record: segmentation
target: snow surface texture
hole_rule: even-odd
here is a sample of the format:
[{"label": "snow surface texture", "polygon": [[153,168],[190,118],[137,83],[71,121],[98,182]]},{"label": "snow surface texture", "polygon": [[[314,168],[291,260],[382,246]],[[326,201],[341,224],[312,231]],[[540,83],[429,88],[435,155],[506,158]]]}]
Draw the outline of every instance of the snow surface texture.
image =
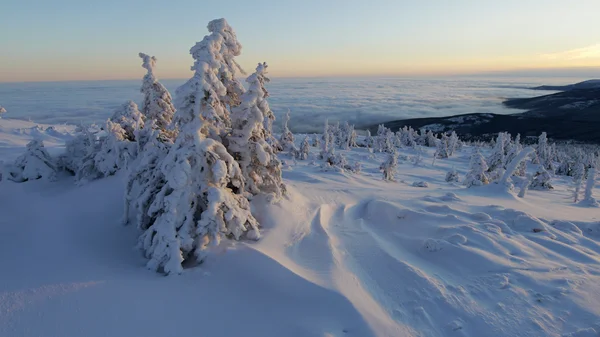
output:
[{"label": "snow surface texture", "polygon": [[[337,121],[347,121],[357,127],[406,118],[433,117],[472,113],[488,113],[511,114],[519,111],[505,108],[501,103],[506,97],[517,98],[527,98],[539,95],[537,91],[528,88],[549,83],[564,84],[579,82],[582,78],[569,78],[551,79],[542,78],[474,78],[430,79],[376,78],[274,78],[269,85],[270,96],[269,101],[278,121],[282,121],[286,111],[291,110],[290,126],[293,132],[321,132],[324,120],[328,117],[332,124]],[[63,82],[31,83],[0,83],[0,104],[9,111],[4,118],[30,119],[42,123],[95,123],[102,124],[123,101],[139,96],[140,84],[138,80],[126,81]],[[186,80],[160,80],[171,93]],[[158,78],[164,77],[159,61],[155,73]],[[274,128],[279,132],[282,124],[277,122]],[[141,99],[135,103],[143,106]]]},{"label": "snow surface texture", "polygon": [[[461,183],[445,182],[446,173],[455,170],[462,181],[469,169],[472,147],[466,146],[448,159],[437,159],[433,167],[428,159],[418,165],[402,159],[417,156],[417,149],[400,149],[395,182],[381,180],[380,164],[387,159],[388,153],[370,153],[366,148],[338,151],[350,160],[363,163],[361,174],[322,170],[310,160],[297,160],[282,154],[289,199],[273,206],[257,197],[252,203],[259,222],[264,226],[260,242],[223,241],[203,264],[185,269],[181,276],[165,277],[145,269],[146,260],[132,248],[139,233],[134,226],[124,227],[119,223],[123,213],[124,173],[78,187],[67,177],[55,182],[40,180],[19,184],[8,181],[0,181],[0,264],[4,273],[0,279],[0,336],[168,336],[172,334],[222,336],[597,336],[600,329],[600,219],[598,209],[573,203],[570,177],[553,177],[553,191],[530,190],[523,199],[496,183],[466,189]],[[49,152],[61,150],[60,140],[69,138],[65,130],[4,119],[0,120],[1,160],[14,158],[34,136],[42,136]],[[424,158],[432,159],[435,148],[422,148]],[[317,158],[320,148],[310,147],[309,158]],[[235,324],[223,324],[226,317],[235,317]],[[306,135],[296,135],[298,148]],[[481,155],[488,157],[492,149],[484,148]],[[429,188],[412,186],[425,181]],[[140,324],[151,318],[154,324]],[[534,164],[527,173],[536,173]]]}]

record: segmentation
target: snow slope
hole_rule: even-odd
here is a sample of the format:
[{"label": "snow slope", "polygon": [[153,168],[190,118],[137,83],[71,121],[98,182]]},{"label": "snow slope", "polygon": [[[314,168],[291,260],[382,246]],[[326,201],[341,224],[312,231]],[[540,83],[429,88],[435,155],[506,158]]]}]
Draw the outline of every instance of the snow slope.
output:
[{"label": "snow slope", "polygon": [[[263,226],[263,238],[257,242],[223,242],[201,266],[189,266],[182,275],[165,277],[145,269],[145,260],[133,248],[139,234],[135,228],[121,226],[124,174],[76,187],[68,176],[57,182],[0,183],[0,319],[0,336],[450,336],[597,336],[600,328],[600,210],[573,205],[567,181],[555,180],[553,191],[529,191],[524,200],[499,185],[467,189],[444,181],[446,172],[455,167],[464,178],[471,149],[467,147],[449,160],[437,160],[432,166],[432,148],[420,166],[410,162],[417,153],[411,149],[402,149],[396,184],[382,181],[379,166],[386,154],[371,155],[364,149],[343,150],[351,164],[359,159],[364,165],[360,174],[321,170],[319,161],[295,161],[284,155],[284,178],[289,188],[289,198],[274,206],[254,199],[255,214]],[[29,128],[1,120],[0,127],[3,144],[0,161],[19,153],[27,135],[16,130]],[[429,188],[413,187],[413,182],[427,181]],[[61,149],[58,137],[53,150]],[[311,148],[313,158],[319,149]]]}]

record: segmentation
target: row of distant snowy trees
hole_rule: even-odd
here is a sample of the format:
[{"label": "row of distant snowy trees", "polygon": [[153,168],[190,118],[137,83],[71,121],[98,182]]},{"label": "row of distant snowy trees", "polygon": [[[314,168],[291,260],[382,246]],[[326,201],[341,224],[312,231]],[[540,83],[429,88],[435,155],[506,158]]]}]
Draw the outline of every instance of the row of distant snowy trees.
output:
[{"label": "row of distant snowy trees", "polygon": [[[250,203],[252,199],[276,202],[286,195],[286,188],[282,180],[282,163],[279,159],[319,161],[322,169],[361,174],[361,162],[348,162],[344,153],[357,147],[367,148],[371,159],[378,153],[386,154],[380,168],[386,181],[395,181],[400,147],[415,150],[414,164],[421,164],[427,148],[435,148],[434,160],[444,160],[463,150],[463,143],[455,132],[437,135],[430,131],[406,127],[395,132],[381,125],[375,135],[359,136],[353,126],[347,123],[325,123],[322,134],[307,135],[298,143],[288,125],[289,111],[283,122],[282,132],[278,135],[273,134],[274,115],[267,101],[269,94],[265,87],[268,82],[266,62],[258,64],[254,73],[246,78],[247,89],[238,78],[244,73],[234,58],[241,54],[241,46],[233,30],[223,18],[208,23],[209,35],[189,49],[194,61],[191,78],[175,91],[175,100],[154,74],[157,58],[140,53],[143,68],[147,70],[140,87],[143,98],[140,106],[129,100],[118,108],[103,127],[78,127],[76,137],[66,143],[66,152],[58,157],[50,156],[41,141],[35,140],[28,144],[26,152],[3,170],[2,176],[17,182],[43,178],[55,181],[61,174],[70,173],[80,183],[103,178],[123,171],[127,173],[124,224],[134,223],[141,231],[138,245],[148,259],[148,267],[168,274],[182,272],[182,263],[187,260],[204,261],[210,248],[224,238],[241,239],[259,239],[260,225],[252,213]],[[522,197],[527,189],[550,189],[553,174],[573,176],[575,190],[575,201],[579,201],[583,183],[587,181],[582,202],[597,205],[592,195],[597,157],[579,150],[568,151],[549,144],[545,134],[541,135],[535,148],[522,146],[519,139],[502,132],[495,141],[490,156],[486,159],[475,145],[469,170],[462,182],[468,187],[481,186],[493,182],[509,186],[520,185]],[[447,173],[446,180],[453,183],[462,180],[455,170]],[[535,174],[527,176],[527,164],[537,165]],[[419,183],[414,186],[426,187],[426,183]]]}]

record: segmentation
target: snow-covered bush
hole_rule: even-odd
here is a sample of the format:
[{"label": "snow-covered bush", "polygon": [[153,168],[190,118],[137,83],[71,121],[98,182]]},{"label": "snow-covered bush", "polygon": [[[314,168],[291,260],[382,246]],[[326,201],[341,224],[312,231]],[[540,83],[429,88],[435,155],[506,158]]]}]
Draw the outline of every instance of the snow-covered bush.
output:
[{"label": "snow-covered bush", "polygon": [[329,148],[334,146],[333,143],[330,147],[330,134],[329,126],[328,121],[326,118],[324,125],[324,131],[322,137],[322,141],[320,154],[319,155],[320,159],[326,159],[330,150],[331,149]]},{"label": "snow-covered bush", "polygon": [[47,152],[41,140],[33,140],[27,144],[25,153],[17,158],[14,163],[8,167],[7,173],[7,179],[17,182],[23,182],[31,180],[42,179],[52,181],[56,180],[57,166],[56,162]]},{"label": "snow-covered bush", "polygon": [[423,181],[418,181],[420,182],[413,182],[412,186],[414,187],[427,188],[429,187],[429,184],[427,182]]},{"label": "snow-covered bush", "polygon": [[448,139],[448,145],[447,147],[449,156],[453,156],[456,151],[458,150],[460,142],[458,136],[455,131],[452,131],[451,134]]},{"label": "snow-covered bush", "polygon": [[478,148],[476,148],[473,153],[471,157],[469,172],[467,174],[465,178],[464,183],[467,187],[479,186],[484,185],[489,183],[489,180],[486,174],[488,167],[486,162],[482,154],[480,153]]},{"label": "snow-covered bush", "polygon": [[393,151],[388,154],[386,161],[381,164],[380,169],[382,170],[383,174],[383,180],[390,181],[395,181],[395,177],[397,170],[397,165],[398,153],[395,151]]},{"label": "snow-covered bush", "polygon": [[321,146],[320,136],[316,135],[318,134],[313,134],[312,141],[312,146],[318,148]]},{"label": "snow-covered bush", "polygon": [[527,195],[526,194],[527,191],[530,187],[532,179],[532,177],[528,175],[523,181],[522,181],[519,193],[518,192],[518,197],[523,198]]},{"label": "snow-covered bush", "polygon": [[3,114],[7,113],[7,110],[2,106],[0,106],[0,118],[1,118]]},{"label": "snow-covered bush", "polygon": [[546,190],[553,189],[551,182],[551,177],[547,170],[540,164],[535,174],[534,175],[530,185],[530,189],[537,190]]},{"label": "snow-covered bush", "polygon": [[584,193],[584,197],[580,204],[592,207],[600,207],[600,203],[597,201],[593,195],[593,190],[595,185],[596,171],[593,167],[588,170],[587,174],[587,178],[586,187]]},{"label": "snow-covered bush", "polygon": [[143,59],[142,67],[146,69],[147,73],[143,78],[142,86],[140,90],[144,97],[142,103],[140,111],[147,121],[154,121],[155,125],[161,132],[166,133],[172,121],[175,109],[172,103],[172,98],[169,92],[158,80],[154,74],[154,68],[156,64],[156,58],[143,53],[139,53],[139,57]]},{"label": "snow-covered bush", "polygon": [[537,149],[536,147],[537,155],[536,162],[544,166],[544,169],[554,172],[554,166],[552,160],[551,146],[549,146],[546,132],[542,132],[538,139]]},{"label": "snow-covered bush", "polygon": [[454,169],[450,170],[452,171],[447,172],[445,179],[446,182],[458,182],[459,180],[459,176],[458,172]]},{"label": "snow-covered bush", "polygon": [[431,147],[436,147],[437,145],[437,138],[433,133],[432,131],[428,130],[426,133],[426,146]]}]

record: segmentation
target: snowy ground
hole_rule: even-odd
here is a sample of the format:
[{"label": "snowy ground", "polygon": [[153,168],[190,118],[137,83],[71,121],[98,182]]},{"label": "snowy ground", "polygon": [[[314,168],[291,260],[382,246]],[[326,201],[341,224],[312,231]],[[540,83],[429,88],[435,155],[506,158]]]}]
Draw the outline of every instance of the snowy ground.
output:
[{"label": "snowy ground", "polygon": [[[556,179],[554,191],[530,191],[524,200],[497,185],[469,189],[444,181],[446,172],[455,167],[464,178],[471,149],[467,148],[448,160],[438,160],[432,167],[432,149],[418,167],[410,161],[417,154],[412,150],[402,150],[397,183],[382,182],[379,167],[386,154],[371,156],[364,148],[343,151],[350,162],[362,161],[362,173],[325,172],[309,160],[295,162],[285,156],[284,178],[289,190],[288,200],[268,207],[257,201],[255,212],[263,227],[263,238],[257,242],[224,242],[205,264],[186,269],[182,275],[165,277],[145,269],[143,256],[133,249],[138,235],[136,228],[121,226],[124,174],[77,187],[68,176],[56,182],[37,181],[23,184],[0,181],[0,336],[386,336],[597,336],[600,331],[600,210],[573,205],[567,180]],[[70,130],[0,119],[0,160],[13,160],[31,136],[41,137],[53,151],[59,151]],[[427,181],[428,188],[412,187],[412,182]]]}]

